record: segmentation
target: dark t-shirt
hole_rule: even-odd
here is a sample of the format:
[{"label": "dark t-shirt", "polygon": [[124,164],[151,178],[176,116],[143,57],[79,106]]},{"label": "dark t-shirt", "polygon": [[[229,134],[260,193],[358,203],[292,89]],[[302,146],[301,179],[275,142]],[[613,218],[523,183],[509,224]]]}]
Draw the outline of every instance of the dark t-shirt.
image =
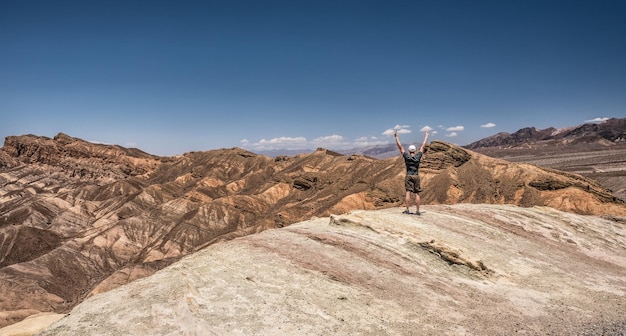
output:
[{"label": "dark t-shirt", "polygon": [[404,152],[403,155],[407,171],[407,175],[417,175],[418,173],[421,158],[423,153],[421,151],[419,152],[418,152],[413,156],[410,155],[409,152]]}]

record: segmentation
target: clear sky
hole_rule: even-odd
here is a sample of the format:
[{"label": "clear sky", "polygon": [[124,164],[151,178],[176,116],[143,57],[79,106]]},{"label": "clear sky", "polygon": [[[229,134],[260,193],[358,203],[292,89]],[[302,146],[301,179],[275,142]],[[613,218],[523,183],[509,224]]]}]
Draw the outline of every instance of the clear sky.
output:
[{"label": "clear sky", "polygon": [[0,0],[0,136],[32,134],[52,137],[60,132],[86,140],[139,148],[152,154],[167,155],[219,148],[241,147],[251,150],[317,148],[344,149],[366,144],[393,143],[390,130],[397,127],[403,142],[422,142],[424,126],[433,129],[431,138],[464,145],[499,132],[513,132],[532,125],[538,128],[575,126],[597,118],[626,117],[626,1],[477,0],[379,1],[306,0],[138,1]]}]

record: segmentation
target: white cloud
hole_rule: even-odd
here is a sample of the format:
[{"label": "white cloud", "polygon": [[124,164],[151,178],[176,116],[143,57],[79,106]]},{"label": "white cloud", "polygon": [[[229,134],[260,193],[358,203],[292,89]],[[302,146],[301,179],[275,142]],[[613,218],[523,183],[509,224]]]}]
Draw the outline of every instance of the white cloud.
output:
[{"label": "white cloud", "polygon": [[130,148],[134,148],[138,147],[137,143],[135,142],[129,142],[125,144],[125,147]]},{"label": "white cloud", "polygon": [[[389,143],[389,141],[381,140],[377,139],[379,138],[375,136],[366,137],[368,136],[363,136],[356,139],[355,139],[354,143],[351,143],[351,147],[348,148],[350,148],[367,147],[381,145],[385,145]],[[393,134],[393,130],[391,130],[391,134]]]},{"label": "white cloud", "polygon": [[433,128],[427,125],[423,127],[419,130],[422,132],[431,131],[433,130]]},{"label": "white cloud", "polygon": [[455,132],[451,132],[451,133],[444,135],[447,137],[456,137],[458,134]]},{"label": "white cloud", "polygon": [[[312,140],[308,140],[304,137],[278,137],[270,139],[262,139],[257,142],[252,142],[247,139],[240,140],[241,144],[253,150],[261,151],[276,150],[311,150],[315,148],[324,148],[334,150],[342,150],[355,148],[389,144],[389,140],[382,140],[375,136],[363,136],[359,137],[354,140],[347,139],[340,135],[334,134],[332,135],[318,137]],[[404,129],[406,134],[408,130]]]},{"label": "white cloud", "polygon": [[325,136],[319,137],[313,140],[314,142],[317,141],[341,141],[344,139],[343,136],[339,135],[332,135],[328,136]]},{"label": "white cloud", "polygon": [[390,142],[386,141],[379,140],[375,137],[371,137],[369,138],[364,136],[358,138],[353,141],[349,141],[342,136],[338,135],[331,135],[317,138],[311,141],[310,144],[315,147],[319,147],[331,149],[336,150],[357,148],[360,147],[367,147],[371,146],[388,144]]},{"label": "white cloud", "polygon": [[480,126],[480,127],[485,128],[491,128],[496,126],[496,124],[494,123],[489,122],[489,123],[481,125]]},{"label": "white cloud", "polygon": [[275,138],[268,140],[264,139],[260,140],[259,144],[276,144],[297,143],[306,143],[306,138],[304,137],[278,137],[280,138]]},{"label": "white cloud", "polygon": [[447,131],[462,131],[464,130],[464,126],[456,126],[454,127],[450,127],[445,130]]},{"label": "white cloud", "polygon": [[358,139],[353,143],[351,147],[353,148],[358,147],[366,147],[380,145],[384,145],[390,143],[387,141],[380,141],[373,138],[368,139],[364,137]]},{"label": "white cloud", "polygon": [[259,142],[252,144],[252,147],[257,150],[264,150],[287,149],[307,149],[307,141],[305,137],[279,137],[267,140],[262,138]]},{"label": "white cloud", "polygon": [[339,135],[331,135],[329,136],[325,136],[319,137],[311,141],[312,144],[318,147],[324,147],[326,148],[340,146],[342,145],[344,140],[343,136]]},{"label": "white cloud", "polygon": [[596,124],[603,123],[608,120],[610,119],[606,117],[599,117],[589,120],[585,120],[585,123],[592,123]]},{"label": "white cloud", "polygon": [[353,141],[360,142],[372,140],[374,141],[378,140],[378,137],[374,136],[368,137],[364,136],[362,137],[357,138]]},{"label": "white cloud", "polygon": [[398,134],[406,134],[411,133],[410,127],[412,126],[408,125],[403,125],[397,124],[392,128],[385,131],[381,134],[388,137],[393,136],[396,130]]}]

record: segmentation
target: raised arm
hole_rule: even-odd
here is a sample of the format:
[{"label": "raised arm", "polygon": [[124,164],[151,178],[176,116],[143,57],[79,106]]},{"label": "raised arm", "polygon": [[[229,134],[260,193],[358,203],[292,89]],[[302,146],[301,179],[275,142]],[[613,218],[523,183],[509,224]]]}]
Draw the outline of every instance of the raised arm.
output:
[{"label": "raised arm", "polygon": [[420,152],[424,152],[424,149],[427,143],[427,140],[429,136],[429,132],[427,129],[425,132],[425,135],[423,143],[421,147],[420,148]]},{"label": "raised arm", "polygon": [[399,150],[400,150],[401,154],[404,154],[405,151],[398,137],[397,130],[394,130],[394,134],[395,140]]}]

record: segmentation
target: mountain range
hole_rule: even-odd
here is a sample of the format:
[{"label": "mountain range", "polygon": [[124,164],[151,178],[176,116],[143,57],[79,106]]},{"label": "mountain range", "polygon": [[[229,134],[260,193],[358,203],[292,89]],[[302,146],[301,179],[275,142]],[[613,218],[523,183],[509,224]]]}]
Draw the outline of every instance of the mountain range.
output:
[{"label": "mountain range", "polygon": [[[176,157],[158,157],[138,150],[112,145],[94,144],[62,133],[52,138],[30,135],[7,137],[0,151],[0,326],[7,326],[42,312],[66,313],[88,298],[151,275],[189,255],[220,242],[290,225],[311,218],[347,213],[351,211],[397,208],[403,203],[404,162],[398,156],[382,160],[362,155],[345,155],[322,148],[308,154],[270,158],[238,148],[191,152]],[[595,181],[582,176],[526,164],[495,159],[445,142],[432,141],[422,163],[423,202],[430,205],[467,203],[488,204],[509,204],[523,207],[544,206],[581,215],[603,216],[606,220],[619,222],[626,214],[626,204]]]},{"label": "mountain range", "polygon": [[500,133],[473,143],[464,147],[492,157],[514,162],[522,162],[582,175],[593,179],[612,191],[616,197],[626,200],[626,119],[617,119],[613,118],[599,124],[587,124],[561,129],[549,128],[541,131],[534,128],[524,128],[512,134]]},{"label": "mountain range", "polygon": [[481,148],[487,147],[512,148],[519,146],[530,148],[584,144],[589,144],[603,146],[609,146],[621,143],[626,143],[626,118],[619,119],[613,118],[600,123],[588,123],[577,126],[559,129],[551,127],[543,130],[539,130],[534,127],[523,128],[512,134],[503,132],[497,134],[466,145],[464,148],[475,150]]}]

